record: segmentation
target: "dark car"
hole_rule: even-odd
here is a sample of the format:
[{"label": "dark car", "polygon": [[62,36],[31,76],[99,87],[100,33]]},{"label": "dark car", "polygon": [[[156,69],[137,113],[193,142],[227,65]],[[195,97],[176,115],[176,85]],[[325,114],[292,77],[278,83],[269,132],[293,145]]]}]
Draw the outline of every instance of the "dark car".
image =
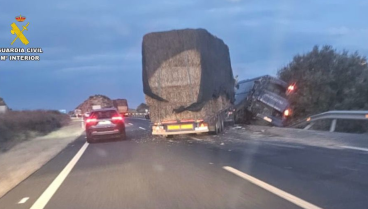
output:
[{"label": "dark car", "polygon": [[281,80],[267,75],[252,79],[240,81],[237,86],[237,90],[235,95],[236,121],[238,123],[249,123],[255,120],[266,122],[273,125],[282,127],[287,123],[287,119],[290,117],[291,111],[289,102],[286,96],[288,84]]},{"label": "dark car", "polygon": [[125,126],[124,119],[118,112],[115,108],[108,108],[102,109],[92,111],[89,116],[85,121],[86,133],[88,142],[91,143],[99,139],[118,138],[122,140],[126,138]]},{"label": "dark car", "polygon": [[145,119],[150,119],[150,114],[149,113],[145,113]]}]

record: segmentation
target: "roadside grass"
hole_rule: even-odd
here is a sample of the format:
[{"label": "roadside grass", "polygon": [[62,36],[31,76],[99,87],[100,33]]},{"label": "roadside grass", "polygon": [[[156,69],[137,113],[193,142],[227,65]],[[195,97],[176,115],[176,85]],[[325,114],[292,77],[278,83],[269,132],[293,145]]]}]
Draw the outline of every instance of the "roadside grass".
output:
[{"label": "roadside grass", "polygon": [[45,135],[66,125],[70,123],[70,117],[57,111],[43,110],[36,110],[34,111],[9,111],[3,114],[0,114],[0,152],[3,152],[9,149],[18,143],[34,137]]}]

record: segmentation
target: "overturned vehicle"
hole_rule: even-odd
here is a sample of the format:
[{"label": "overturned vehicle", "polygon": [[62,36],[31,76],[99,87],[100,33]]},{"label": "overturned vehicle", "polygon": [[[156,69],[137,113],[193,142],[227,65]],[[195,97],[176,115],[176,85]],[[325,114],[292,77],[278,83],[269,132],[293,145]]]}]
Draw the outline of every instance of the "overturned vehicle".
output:
[{"label": "overturned vehicle", "polygon": [[264,125],[267,124],[281,127],[286,125],[289,117],[291,116],[291,111],[289,102],[287,98],[287,94],[291,89],[286,82],[268,75],[241,81],[236,85],[235,104],[235,119],[236,123],[256,124],[260,124]]}]

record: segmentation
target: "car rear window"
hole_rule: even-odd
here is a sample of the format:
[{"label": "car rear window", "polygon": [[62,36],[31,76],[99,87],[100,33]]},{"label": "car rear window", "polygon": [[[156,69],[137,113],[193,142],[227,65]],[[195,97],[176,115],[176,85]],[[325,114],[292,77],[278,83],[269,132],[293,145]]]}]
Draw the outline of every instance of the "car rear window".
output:
[{"label": "car rear window", "polygon": [[106,111],[100,111],[91,113],[90,117],[91,117],[99,119],[103,119],[112,118],[114,116],[118,115],[118,112],[113,110],[110,110]]}]

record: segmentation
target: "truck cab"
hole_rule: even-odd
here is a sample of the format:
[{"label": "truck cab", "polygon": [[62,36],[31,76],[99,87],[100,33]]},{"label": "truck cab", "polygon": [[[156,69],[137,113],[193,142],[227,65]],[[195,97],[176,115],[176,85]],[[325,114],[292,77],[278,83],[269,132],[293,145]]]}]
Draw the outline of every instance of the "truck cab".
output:
[{"label": "truck cab", "polygon": [[289,102],[286,95],[288,86],[286,82],[268,75],[241,81],[237,84],[237,88],[235,96],[235,119],[237,123],[250,123],[253,121],[260,121],[277,126],[285,126],[287,120],[291,113]]}]

